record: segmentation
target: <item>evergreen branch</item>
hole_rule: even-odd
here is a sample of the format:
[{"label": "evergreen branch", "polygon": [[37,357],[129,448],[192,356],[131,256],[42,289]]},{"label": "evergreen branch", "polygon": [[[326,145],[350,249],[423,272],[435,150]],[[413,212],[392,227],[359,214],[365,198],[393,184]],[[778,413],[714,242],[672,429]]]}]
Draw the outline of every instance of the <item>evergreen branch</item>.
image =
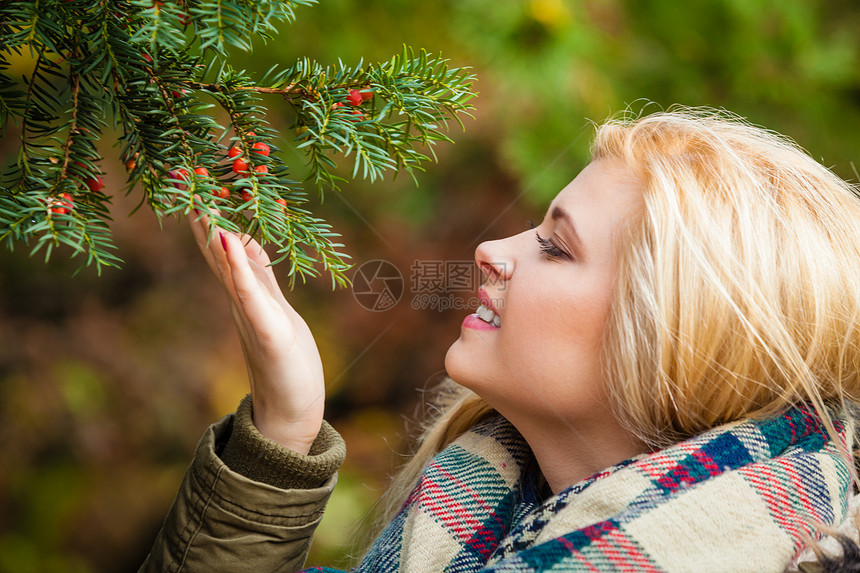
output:
[{"label": "evergreen branch", "polygon": [[[51,2],[41,1],[0,3],[0,71],[7,69],[5,53],[29,48],[35,56],[34,69],[21,88],[0,72],[0,131],[12,119],[22,117],[18,161],[3,172],[0,193],[0,240],[11,249],[15,243],[30,244],[31,253],[49,257],[59,246],[99,268],[119,265],[110,236],[110,196],[102,191],[100,157],[96,145],[105,131],[107,114],[120,129],[119,154],[128,172],[127,193],[140,184],[141,199],[157,216],[190,215],[196,209],[218,209],[211,217],[221,227],[257,237],[262,244],[275,243],[278,248],[277,262],[288,261],[290,282],[328,272],[334,284],[347,284],[348,259],[330,226],[306,210],[307,195],[298,182],[292,181],[275,145],[276,134],[266,126],[262,96],[284,97],[296,111],[298,148],[306,154],[310,181],[320,189],[337,186],[347,179],[338,174],[337,155],[352,160],[351,176],[375,181],[388,172],[419,169],[430,157],[417,149],[450,140],[445,133],[449,121],[468,111],[473,77],[463,70],[449,70],[445,59],[404,51],[381,65],[323,66],[304,57],[285,70],[273,68],[258,82],[220,62],[229,47],[250,49],[252,38],[270,39],[277,21],[292,21],[295,7],[313,4],[316,0],[181,0],[169,3],[133,0]],[[226,128],[215,123],[208,97],[225,111],[230,123]]]},{"label": "evergreen branch", "polygon": [[265,41],[271,39],[276,31],[275,22],[293,22],[295,15],[294,11],[296,7],[313,5],[317,0],[295,0],[265,1],[242,0],[229,2],[222,0],[189,2],[188,13],[195,26],[196,34],[200,40],[201,50],[212,50],[221,55],[226,55],[229,45],[251,52],[253,37],[259,37]]},{"label": "evergreen branch", "polygon": [[[423,50],[417,59],[407,47],[402,53],[381,66],[347,68],[342,65],[324,68],[305,59],[277,76],[274,81],[290,93],[297,93],[305,95],[297,109],[300,125],[308,127],[298,147],[308,153],[309,177],[320,189],[324,183],[335,187],[338,179],[331,174],[334,164],[328,153],[356,154],[353,169],[353,177],[360,172],[372,182],[386,171],[403,169],[410,172],[429,158],[413,149],[415,145],[425,146],[432,152],[434,143],[451,140],[441,130],[440,123],[447,128],[447,120],[470,110],[472,76],[464,69],[448,69],[445,59],[429,57]],[[351,116],[341,107],[351,89],[360,89],[373,94],[373,102],[386,101],[381,107],[372,109],[373,119],[369,121]],[[407,121],[383,122],[404,115]],[[312,77],[318,79],[316,83],[300,84]]]},{"label": "evergreen branch", "polygon": [[148,45],[150,51],[154,54],[159,54],[163,52],[170,54],[178,54],[186,49],[188,41],[183,30],[185,14],[180,10],[180,6],[169,2],[152,2],[148,0],[135,0],[131,2],[132,7],[138,9],[141,21],[140,27],[131,39],[131,43],[138,45]]},{"label": "evergreen branch", "polygon": [[68,169],[73,141],[78,132],[78,120],[80,84],[80,77],[76,74],[70,73],[69,82],[71,86],[72,106],[71,120],[68,131],[68,137],[62,146],[63,154],[63,160],[58,175],[58,182],[66,178]]}]

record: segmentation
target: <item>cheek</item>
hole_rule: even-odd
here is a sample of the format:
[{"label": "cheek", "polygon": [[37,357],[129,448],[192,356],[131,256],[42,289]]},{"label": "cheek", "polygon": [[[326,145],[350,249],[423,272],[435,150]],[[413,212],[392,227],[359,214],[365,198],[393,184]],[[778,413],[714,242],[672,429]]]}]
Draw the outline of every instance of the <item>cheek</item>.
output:
[{"label": "cheek", "polygon": [[[530,377],[537,376],[546,379],[566,380],[597,376],[600,372],[600,356],[610,297],[605,289],[598,288],[552,295],[547,292],[533,293],[533,300],[558,301],[554,304],[538,305],[523,305],[515,309],[511,303],[502,331],[500,355],[510,361],[515,369]],[[506,333],[504,326],[510,326]]]},{"label": "cheek", "polygon": [[516,335],[503,340],[502,356],[511,357],[518,363],[518,368],[524,368],[532,373],[556,373],[560,369],[569,373],[571,369],[578,370],[590,370],[589,364],[599,359],[602,341],[603,323],[602,318],[579,309],[576,315],[566,314],[560,308],[558,312],[542,314],[536,313],[528,316],[523,328]]},{"label": "cheek", "polygon": [[[533,289],[526,295],[525,304],[517,304],[512,300],[505,316],[508,323],[515,323],[509,332],[513,337],[530,339],[530,343],[538,343],[549,348],[587,347],[600,342],[604,330],[610,302],[610,286],[601,281],[579,281],[575,289],[569,284],[562,285],[568,288],[542,289]],[[522,294],[513,290],[509,294],[511,299],[520,299]]]}]

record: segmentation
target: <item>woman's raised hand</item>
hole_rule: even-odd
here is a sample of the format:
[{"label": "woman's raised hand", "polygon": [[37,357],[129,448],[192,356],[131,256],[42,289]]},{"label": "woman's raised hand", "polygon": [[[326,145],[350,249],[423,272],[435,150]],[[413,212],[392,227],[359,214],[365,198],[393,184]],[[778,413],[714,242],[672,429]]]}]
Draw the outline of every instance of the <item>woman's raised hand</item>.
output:
[{"label": "woman's raised hand", "polygon": [[258,243],[247,235],[237,235],[215,227],[210,235],[211,221],[205,214],[189,217],[195,239],[206,260],[226,291],[240,339],[248,371],[253,404],[253,422],[262,435],[300,453],[306,454],[321,428],[324,406],[324,378],[320,356],[311,332],[303,319],[287,302],[273,274],[268,256]]}]

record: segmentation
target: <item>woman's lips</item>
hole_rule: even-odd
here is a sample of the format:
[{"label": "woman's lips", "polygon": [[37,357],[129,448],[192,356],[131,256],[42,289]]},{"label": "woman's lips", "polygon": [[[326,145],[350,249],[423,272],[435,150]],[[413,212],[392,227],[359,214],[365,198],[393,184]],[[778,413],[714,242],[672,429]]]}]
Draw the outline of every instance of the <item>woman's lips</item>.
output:
[{"label": "woman's lips", "polygon": [[476,312],[465,317],[461,327],[477,330],[498,330],[498,327],[486,322],[479,317]]},{"label": "woman's lips", "polygon": [[488,294],[484,288],[480,287],[478,290],[478,295],[480,302],[480,306],[476,311],[465,318],[463,324],[464,327],[479,330],[494,330],[500,328],[501,324],[501,319],[496,310]]},{"label": "woman's lips", "polygon": [[478,290],[478,296],[481,304],[491,310],[498,315],[498,311],[493,304],[492,300],[489,296],[484,287],[480,287]]}]

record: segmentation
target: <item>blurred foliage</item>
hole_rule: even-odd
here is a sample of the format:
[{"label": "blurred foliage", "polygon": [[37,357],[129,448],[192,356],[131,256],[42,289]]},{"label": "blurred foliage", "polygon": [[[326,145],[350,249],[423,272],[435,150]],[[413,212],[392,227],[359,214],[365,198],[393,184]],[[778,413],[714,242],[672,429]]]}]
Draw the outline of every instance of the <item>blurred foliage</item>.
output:
[{"label": "blurred foliage", "polygon": [[[235,65],[257,72],[301,52],[326,64],[385,58],[406,43],[445,53],[455,65],[473,65],[478,80],[475,118],[454,145],[440,150],[439,164],[418,176],[420,187],[404,177],[371,189],[356,182],[345,195],[329,193],[319,210],[343,237],[357,263],[383,258],[397,265],[407,282],[414,261],[470,261],[479,241],[523,230],[528,217],[537,218],[550,197],[585,165],[592,131],[590,124],[626,108],[656,110],[675,103],[724,107],[792,137],[843,177],[856,180],[853,164],[860,140],[860,5],[850,1],[636,0],[441,0],[419,4],[405,0],[327,0],[313,9],[297,8],[300,23]],[[0,429],[0,571],[131,571],[144,557],[172,499],[196,442],[209,422],[233,410],[247,387],[241,354],[223,298],[183,227],[168,225],[160,232],[155,217],[141,212],[127,219],[128,199],[116,197],[116,241],[126,258],[126,268],[97,277],[86,272],[69,281],[73,266],[46,267],[17,253],[0,259],[0,414],[6,422]],[[465,310],[412,309],[410,290],[393,310],[373,313],[362,308],[347,289],[331,293],[327,281],[312,281],[288,296],[312,327],[323,355],[329,388],[327,417],[348,441],[348,459],[313,548],[312,564],[342,565],[350,552],[348,532],[384,488],[387,477],[408,451],[404,421],[421,415],[421,391],[438,379],[445,350],[456,336]],[[272,101],[269,117],[274,131],[290,134],[295,118],[288,106]],[[106,187],[120,188],[123,175],[120,167],[106,175]],[[286,163],[298,154],[285,138],[278,145]]]}]

